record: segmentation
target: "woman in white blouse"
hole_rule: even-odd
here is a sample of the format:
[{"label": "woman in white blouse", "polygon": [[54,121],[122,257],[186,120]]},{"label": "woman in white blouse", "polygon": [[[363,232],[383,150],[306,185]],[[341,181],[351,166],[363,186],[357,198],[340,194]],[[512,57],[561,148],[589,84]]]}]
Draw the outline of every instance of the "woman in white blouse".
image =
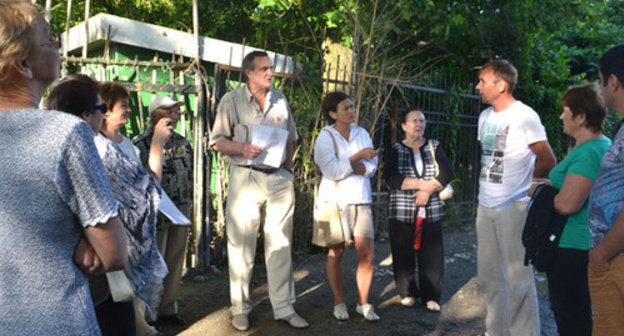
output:
[{"label": "woman in white blouse", "polygon": [[103,102],[107,105],[104,122],[100,131],[104,136],[112,141],[120,148],[125,155],[136,162],[141,162],[139,156],[139,150],[133,145],[131,140],[121,134],[119,130],[129,122],[129,118],[132,111],[130,108],[130,96],[127,90],[121,84],[110,82],[101,85],[101,94]]},{"label": "woman in white blouse", "polygon": [[[354,240],[358,263],[356,275],[359,296],[355,311],[362,315],[369,321],[379,320],[379,316],[374,311],[374,307],[368,303],[368,295],[373,275],[373,246],[374,232],[371,205],[372,200],[371,196],[370,177],[375,174],[378,162],[378,151],[373,148],[371,137],[366,130],[354,124],[355,114],[353,102],[344,92],[336,91],[326,95],[322,103],[322,112],[333,124],[324,127],[317,138],[314,149],[314,161],[319,166],[323,176],[319,188],[319,201],[331,202],[336,201],[340,208],[345,240]],[[344,242],[329,248],[326,271],[334,297],[334,317],[339,320],[346,320],[350,317],[344,301],[342,287],[342,258],[345,246]]]}]

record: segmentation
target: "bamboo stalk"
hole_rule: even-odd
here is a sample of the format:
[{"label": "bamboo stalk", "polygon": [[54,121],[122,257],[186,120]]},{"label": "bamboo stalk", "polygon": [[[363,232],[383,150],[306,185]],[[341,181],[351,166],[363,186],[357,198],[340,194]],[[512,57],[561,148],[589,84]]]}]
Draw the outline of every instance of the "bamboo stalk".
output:
[{"label": "bamboo stalk", "polygon": [[[195,64],[195,80],[194,82],[198,89],[198,95],[195,96],[195,111],[192,119],[193,123],[193,144],[194,156],[193,169],[194,173],[193,206],[193,237],[202,237],[204,249],[199,257],[202,268],[202,273],[205,273],[210,265],[210,229],[209,222],[203,222],[210,216],[204,216],[204,197],[205,193],[204,174],[204,148],[206,141],[205,136],[203,119],[204,111],[200,111],[200,97],[202,94],[200,87],[202,81],[200,76],[201,72],[201,49],[199,29],[198,0],[193,0],[193,27],[195,38],[196,47]],[[198,239],[192,242],[196,252],[198,245]],[[208,180],[208,187],[209,185],[210,177],[209,175]],[[191,261],[195,261],[192,256]]]},{"label": "bamboo stalk", "polygon": [[[242,69],[242,65],[245,55],[246,39],[247,38],[243,37],[241,55],[241,72],[240,70],[239,75],[238,82],[241,83],[242,81],[242,77],[244,70]],[[231,63],[230,64],[231,66]]]},{"label": "bamboo stalk", "polygon": [[89,26],[88,22],[89,20],[90,4],[90,0],[86,0],[85,7],[85,18],[84,22],[85,28],[85,38],[82,53],[83,58],[87,58],[89,39]]},{"label": "bamboo stalk", "polygon": [[[187,96],[182,93],[180,93],[176,100],[184,102],[184,112],[180,113],[180,120],[182,121],[183,125],[181,130],[182,134],[186,137],[187,130],[186,129],[186,119],[192,117],[190,113],[186,109],[186,100]],[[186,83],[183,71],[180,71],[179,85],[185,85]],[[199,89],[198,87],[197,92],[199,95]]]},{"label": "bamboo stalk", "polygon": [[[339,78],[340,64],[340,54],[338,54],[336,58],[336,64],[335,75],[334,79],[338,79]],[[338,90],[338,85],[336,84],[334,84],[334,86],[332,90],[330,91],[334,91]],[[331,77],[331,72],[328,72],[328,77]],[[349,94],[348,90],[346,93]],[[357,118],[356,121],[357,123]]]},{"label": "bamboo stalk", "polygon": [[67,59],[69,44],[69,35],[71,15],[72,1],[73,0],[68,0],[67,3],[67,9],[66,18],[65,33],[63,53],[63,58],[61,74],[64,78],[67,74]]},{"label": "bamboo stalk", "polygon": [[[106,43],[105,41],[104,55],[104,59],[109,59],[110,51],[110,45],[111,27],[112,26],[108,25]],[[107,80],[106,73],[107,67],[103,66],[102,64],[98,64],[98,67],[100,75],[99,81],[105,81]]]},{"label": "bamboo stalk", "polygon": [[[145,128],[144,112],[142,102],[141,91],[136,91],[137,97],[137,104],[139,111],[139,119],[140,123],[139,128],[140,126],[139,134],[142,134]],[[140,84],[140,67],[137,65],[135,68],[135,72],[136,74],[135,79],[136,83]]]},{"label": "bamboo stalk", "polygon": [[45,20],[49,23],[51,23],[51,0],[46,0],[45,7],[44,16]]}]

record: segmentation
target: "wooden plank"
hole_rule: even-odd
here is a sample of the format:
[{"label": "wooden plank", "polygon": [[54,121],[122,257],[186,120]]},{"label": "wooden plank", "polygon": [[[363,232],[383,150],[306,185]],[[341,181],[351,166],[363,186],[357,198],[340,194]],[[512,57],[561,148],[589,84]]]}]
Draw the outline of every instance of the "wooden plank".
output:
[{"label": "wooden plank", "polygon": [[99,58],[84,58],[72,56],[63,56],[62,60],[67,63],[86,64],[120,65],[129,66],[153,67],[178,68],[187,68],[193,64],[191,63],[165,62],[159,61],[149,61],[127,60],[122,60]]},{"label": "wooden plank", "polygon": [[125,87],[127,90],[135,92],[145,91],[146,92],[166,92],[182,94],[190,94],[199,92],[199,90],[194,84],[192,85],[188,84],[184,85],[176,84],[161,84],[143,83],[121,82],[116,82]]},{"label": "wooden plank", "polygon": [[[242,68],[240,67],[233,66],[229,65],[219,64],[218,65],[222,70],[231,71],[235,71],[243,73],[242,72]],[[286,78],[293,79],[297,78],[297,75],[288,73],[278,73],[274,72],[273,75],[275,77]],[[242,77],[239,76],[239,79],[242,80]]]}]

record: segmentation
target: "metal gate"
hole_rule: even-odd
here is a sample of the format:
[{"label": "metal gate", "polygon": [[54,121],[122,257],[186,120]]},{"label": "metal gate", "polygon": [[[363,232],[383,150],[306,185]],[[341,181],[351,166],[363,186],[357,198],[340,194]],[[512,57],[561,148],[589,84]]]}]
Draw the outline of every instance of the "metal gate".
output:
[{"label": "metal gate", "polygon": [[[446,84],[444,89],[425,86],[385,81],[387,92],[389,87],[394,87],[393,94],[399,96],[392,99],[401,102],[402,107],[397,110],[394,114],[408,108],[419,108],[423,110],[427,120],[426,137],[439,140],[453,165],[455,177],[453,181],[454,193],[452,201],[453,205],[475,205],[477,201],[479,169],[479,155],[480,151],[477,139],[478,118],[483,107],[479,96],[472,93],[470,82],[464,82],[461,88],[456,83]],[[393,112],[389,110],[386,115],[392,116]]]}]

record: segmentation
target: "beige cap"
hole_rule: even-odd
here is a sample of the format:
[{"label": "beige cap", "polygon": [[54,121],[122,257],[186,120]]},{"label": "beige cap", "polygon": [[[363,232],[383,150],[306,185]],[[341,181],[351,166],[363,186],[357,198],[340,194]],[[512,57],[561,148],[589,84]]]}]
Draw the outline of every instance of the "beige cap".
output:
[{"label": "beige cap", "polygon": [[175,101],[168,96],[162,95],[158,96],[156,96],[149,105],[148,110],[148,111],[150,115],[154,112],[160,108],[169,108],[173,106],[180,106],[184,104],[182,101]]}]

